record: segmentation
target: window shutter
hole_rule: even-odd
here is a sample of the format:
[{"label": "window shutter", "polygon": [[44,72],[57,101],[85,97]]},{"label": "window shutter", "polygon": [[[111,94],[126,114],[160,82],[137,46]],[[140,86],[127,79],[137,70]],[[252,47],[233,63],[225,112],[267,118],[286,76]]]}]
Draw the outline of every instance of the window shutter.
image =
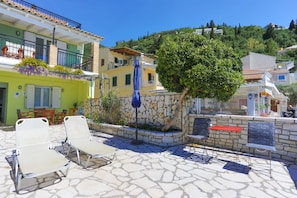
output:
[{"label": "window shutter", "polygon": [[60,102],[61,92],[61,88],[59,87],[53,87],[52,92],[52,108],[60,108]]},{"label": "window shutter", "polygon": [[26,85],[25,103],[25,107],[29,109],[32,108],[34,108],[34,102],[35,90],[35,86],[33,85]]}]

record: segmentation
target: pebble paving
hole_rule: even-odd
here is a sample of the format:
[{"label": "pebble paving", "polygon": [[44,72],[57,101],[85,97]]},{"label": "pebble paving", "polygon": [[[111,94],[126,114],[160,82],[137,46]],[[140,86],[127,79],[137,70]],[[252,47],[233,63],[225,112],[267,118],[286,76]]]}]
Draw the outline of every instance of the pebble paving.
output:
[{"label": "pebble paving", "polygon": [[[38,178],[22,180],[21,189],[18,195],[15,191],[15,186],[11,176],[10,155],[15,146],[15,131],[0,127],[0,198],[27,197],[57,198],[82,197],[106,198],[110,197],[129,198],[133,197],[142,198],[155,198],[162,197],[177,198],[204,197],[225,198],[250,197],[269,198],[273,197],[280,198],[297,198],[297,164],[272,160],[272,178],[269,173],[269,160],[244,154],[235,154],[222,150],[209,149],[206,156],[201,148],[191,145],[181,145],[168,148],[164,148],[148,144],[136,145],[130,145],[131,140],[121,138],[98,132],[92,132],[95,140],[117,148],[116,155],[112,163],[107,164],[101,159],[92,159],[89,168],[85,169],[76,163],[75,153],[70,153],[69,157],[72,161],[67,177],[61,177],[56,174],[50,174]],[[57,150],[62,152],[61,143],[65,138],[65,131],[63,125],[50,126],[50,138]],[[81,156],[84,162],[85,156]]]}]

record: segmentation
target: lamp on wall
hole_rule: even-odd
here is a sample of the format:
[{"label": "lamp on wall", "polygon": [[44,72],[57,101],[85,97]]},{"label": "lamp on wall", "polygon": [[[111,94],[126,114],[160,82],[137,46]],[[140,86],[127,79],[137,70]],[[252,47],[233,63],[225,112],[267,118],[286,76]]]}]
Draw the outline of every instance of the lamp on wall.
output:
[{"label": "lamp on wall", "polygon": [[18,88],[20,91],[22,89],[22,85],[19,85]]},{"label": "lamp on wall", "polygon": [[18,36],[20,35],[20,31],[17,30],[16,33],[17,37]]}]

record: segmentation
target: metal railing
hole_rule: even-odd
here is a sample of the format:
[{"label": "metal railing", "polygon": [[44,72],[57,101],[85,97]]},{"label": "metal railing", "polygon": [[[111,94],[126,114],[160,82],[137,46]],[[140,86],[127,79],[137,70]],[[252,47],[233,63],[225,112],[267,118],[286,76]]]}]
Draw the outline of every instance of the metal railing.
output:
[{"label": "metal railing", "polygon": [[[28,57],[32,57],[37,59],[42,60],[48,64],[49,56],[50,56],[49,51],[50,46],[46,45],[42,45],[35,42],[30,41],[18,38],[3,34],[0,34],[0,55],[11,58],[20,59]],[[85,71],[92,71],[93,65],[93,57],[91,56],[73,52],[68,51],[58,48],[58,53],[52,56],[57,56],[57,64],[59,65],[77,69],[81,69]],[[3,49],[7,47],[7,50]]]},{"label": "metal railing", "polygon": [[7,56],[5,57],[15,58],[19,59],[29,57],[34,57],[38,59],[43,60],[48,63],[48,46],[44,45],[41,45],[34,42],[14,37],[8,35],[0,34],[0,40],[1,56]]},{"label": "metal railing", "polygon": [[86,55],[78,53],[70,52],[67,51],[62,49],[58,49],[58,65],[60,65],[68,67],[75,69],[81,69],[85,71],[92,71],[93,59],[93,57],[91,56]]},{"label": "metal railing", "polygon": [[30,3],[22,0],[13,0],[13,2],[14,2],[28,8],[35,10],[40,13],[44,14],[50,17],[60,20],[64,22],[69,26],[81,29],[81,24],[75,21],[62,16],[47,10]]},{"label": "metal railing", "polygon": [[129,59],[129,60],[126,61],[121,63],[109,62],[108,65],[108,70],[109,70],[125,66],[133,65],[134,61]]}]

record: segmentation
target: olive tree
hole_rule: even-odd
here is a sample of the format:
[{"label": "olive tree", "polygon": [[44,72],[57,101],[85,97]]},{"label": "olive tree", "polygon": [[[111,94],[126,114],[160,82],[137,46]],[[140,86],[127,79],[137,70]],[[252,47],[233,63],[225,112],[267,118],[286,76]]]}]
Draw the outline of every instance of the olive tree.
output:
[{"label": "olive tree", "polygon": [[215,98],[219,101],[227,101],[232,97],[243,82],[241,61],[238,55],[234,52],[232,48],[225,46],[221,41],[210,39],[206,39],[205,37],[191,33],[187,33],[183,34],[180,34],[173,37],[167,37],[161,45],[157,53],[158,57],[158,63],[156,70],[159,76],[159,80],[168,91],[173,92],[181,93],[173,118],[163,127],[163,131],[169,129],[171,125],[175,123],[180,108],[185,96],[204,98]]}]

